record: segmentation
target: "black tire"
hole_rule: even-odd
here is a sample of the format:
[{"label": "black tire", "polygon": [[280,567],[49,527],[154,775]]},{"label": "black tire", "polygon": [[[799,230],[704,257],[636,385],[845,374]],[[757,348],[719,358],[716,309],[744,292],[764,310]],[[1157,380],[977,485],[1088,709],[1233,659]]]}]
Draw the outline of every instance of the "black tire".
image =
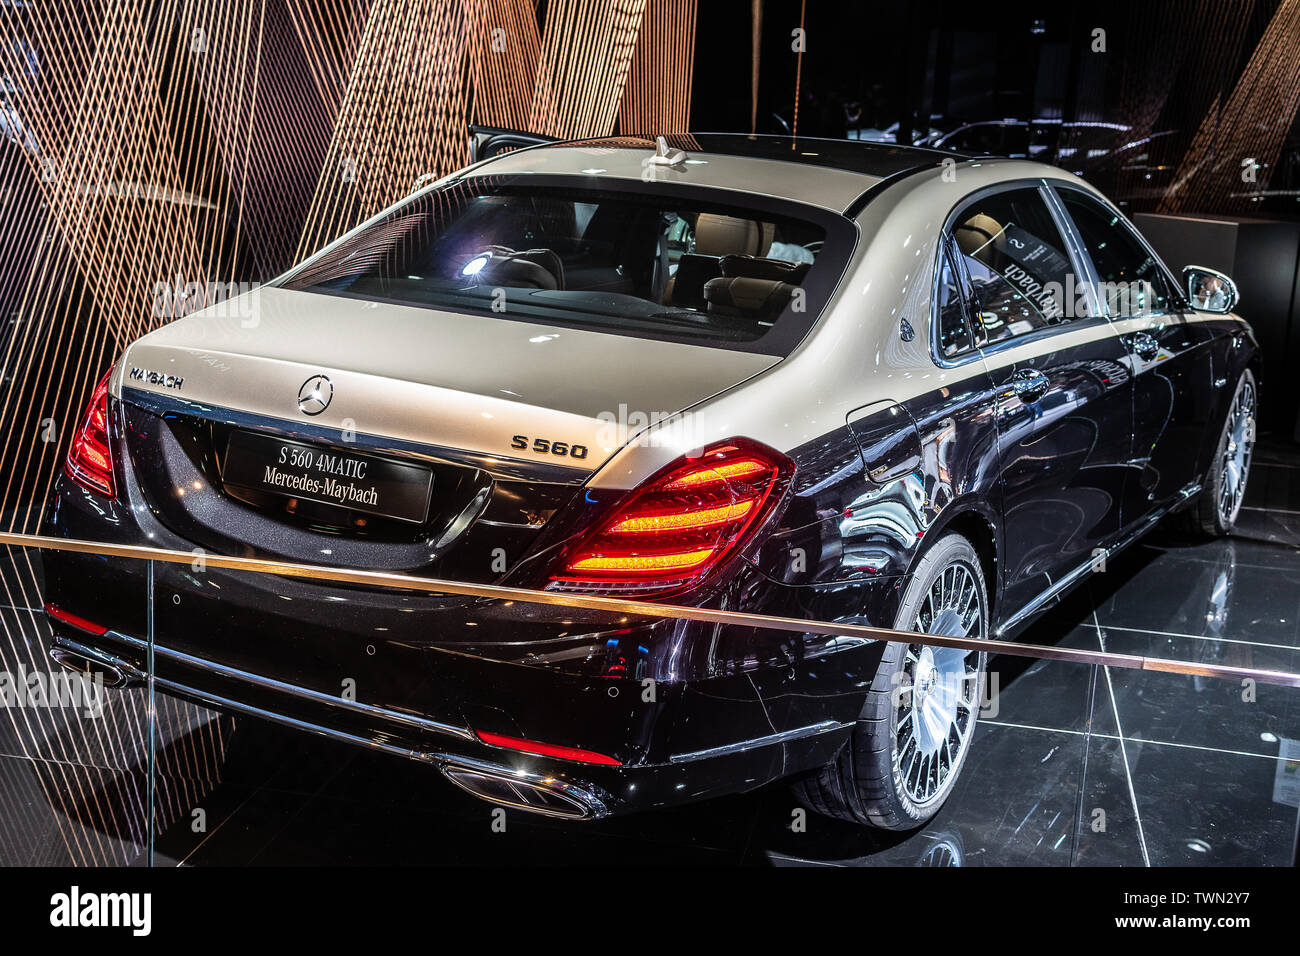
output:
[{"label": "black tire", "polygon": [[[807,806],[820,814],[886,830],[905,831],[923,825],[938,812],[958,776],[969,751],[978,713],[978,678],[984,671],[985,654],[974,655],[975,688],[966,731],[941,787],[934,796],[920,801],[909,792],[898,744],[899,719],[909,692],[898,690],[903,673],[914,674],[918,665],[909,658],[909,651],[915,655],[920,645],[888,644],[851,738],[832,763],[795,783],[796,796]],[[974,582],[979,611],[978,636],[985,639],[988,632],[988,596],[981,563],[973,545],[962,535],[952,532],[944,536],[918,561],[905,592],[894,627],[913,631],[935,581],[952,567],[964,568]]]},{"label": "black tire", "polygon": [[[1248,480],[1254,441],[1254,421],[1258,392],[1254,374],[1247,368],[1239,378],[1218,436],[1213,457],[1208,467],[1203,489],[1192,504],[1182,511],[1182,525],[1184,530],[1196,536],[1209,538],[1226,536],[1233,530],[1244,498],[1245,485]],[[1231,508],[1224,508],[1225,485],[1231,481],[1224,465],[1226,456],[1234,453],[1239,440],[1245,442],[1244,463],[1240,469],[1239,486],[1234,495],[1235,502]],[[1249,418],[1244,433],[1236,426],[1235,414],[1245,403]]]}]

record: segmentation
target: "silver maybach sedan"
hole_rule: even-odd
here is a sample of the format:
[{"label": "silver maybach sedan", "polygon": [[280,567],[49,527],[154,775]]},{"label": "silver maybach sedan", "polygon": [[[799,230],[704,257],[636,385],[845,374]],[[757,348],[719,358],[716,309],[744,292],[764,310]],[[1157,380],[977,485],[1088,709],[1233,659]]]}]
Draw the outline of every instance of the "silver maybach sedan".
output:
[{"label": "silver maybach sedan", "polygon": [[[1196,533],[1228,533],[1241,505],[1253,444],[1258,349],[1227,277],[1195,267],[1176,278],[1119,212],[1079,178],[1036,163],[856,142],[703,134],[654,142],[633,138],[543,144],[497,155],[418,191],[248,297],[180,319],[130,344],[92,396],[47,520],[55,535],[893,628],[981,638],[1014,635],[1107,556],[1174,511]],[[702,799],[790,778],[811,808],[854,821],[903,830],[931,818],[951,791],[973,742],[983,654],[595,610],[165,565],[157,573],[155,665],[159,688],[236,713],[251,713],[425,762],[478,797],[554,817],[587,818]],[[58,658],[128,684],[144,674],[146,626],[140,565],[63,552],[47,559],[48,610]]]}]

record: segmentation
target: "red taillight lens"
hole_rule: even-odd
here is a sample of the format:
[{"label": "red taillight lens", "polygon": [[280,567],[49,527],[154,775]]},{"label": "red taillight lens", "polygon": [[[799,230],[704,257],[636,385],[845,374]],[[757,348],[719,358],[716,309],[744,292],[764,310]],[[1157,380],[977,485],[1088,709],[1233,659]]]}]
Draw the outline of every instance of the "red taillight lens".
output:
[{"label": "red taillight lens", "polygon": [[514,750],[528,754],[603,765],[620,766],[620,761],[612,757],[592,751],[570,747],[543,743],[526,739],[478,730],[477,735],[483,742],[493,746]]},{"label": "red taillight lens", "polygon": [[112,456],[108,431],[108,382],[112,372],[111,367],[96,387],[87,406],[83,421],[76,434],[65,465],[65,472],[70,478],[89,490],[111,498],[115,496]]},{"label": "red taillight lens", "polygon": [[560,568],[551,575],[550,589],[639,595],[675,591],[696,585],[736,553],[765,520],[780,497],[793,466],[784,456],[749,441],[733,440],[709,448],[699,457],[680,460],[636,490],[564,556]]},{"label": "red taillight lens", "polygon": [[96,635],[101,636],[107,632],[108,628],[64,610],[53,604],[45,603],[44,608],[47,615],[69,625]]}]

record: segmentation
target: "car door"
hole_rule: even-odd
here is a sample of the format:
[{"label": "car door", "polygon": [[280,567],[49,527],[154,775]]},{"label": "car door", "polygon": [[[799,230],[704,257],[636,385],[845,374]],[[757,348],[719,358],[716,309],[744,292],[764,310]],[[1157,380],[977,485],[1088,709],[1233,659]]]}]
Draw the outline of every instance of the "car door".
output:
[{"label": "car door", "polygon": [[1122,215],[1082,189],[1062,185],[1054,188],[1083,246],[1102,304],[1126,344],[1126,360],[1133,377],[1133,424],[1131,457],[1122,521],[1128,528],[1175,500],[1195,482],[1199,455],[1211,422],[1214,391],[1211,385],[1213,326],[1188,320],[1181,292],[1158,257]]},{"label": "car door", "polygon": [[974,312],[972,317],[985,365],[997,391],[998,479],[1004,527],[1003,587],[1009,615],[1092,558],[1094,551],[1117,537],[1130,441],[1132,403],[1125,348],[1080,277],[1080,258],[1045,187],[1031,182],[977,193],[957,209],[949,224]]}]

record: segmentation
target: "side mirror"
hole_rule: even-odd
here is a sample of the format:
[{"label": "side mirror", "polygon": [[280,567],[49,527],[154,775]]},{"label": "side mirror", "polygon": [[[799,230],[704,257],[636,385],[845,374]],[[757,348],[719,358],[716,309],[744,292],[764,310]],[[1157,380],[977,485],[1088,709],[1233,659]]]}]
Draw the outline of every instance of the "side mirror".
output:
[{"label": "side mirror", "polygon": [[1202,266],[1188,265],[1183,270],[1188,298],[1193,308],[1202,311],[1218,313],[1228,313],[1233,311],[1239,302],[1239,292],[1233,280],[1223,273]]}]

